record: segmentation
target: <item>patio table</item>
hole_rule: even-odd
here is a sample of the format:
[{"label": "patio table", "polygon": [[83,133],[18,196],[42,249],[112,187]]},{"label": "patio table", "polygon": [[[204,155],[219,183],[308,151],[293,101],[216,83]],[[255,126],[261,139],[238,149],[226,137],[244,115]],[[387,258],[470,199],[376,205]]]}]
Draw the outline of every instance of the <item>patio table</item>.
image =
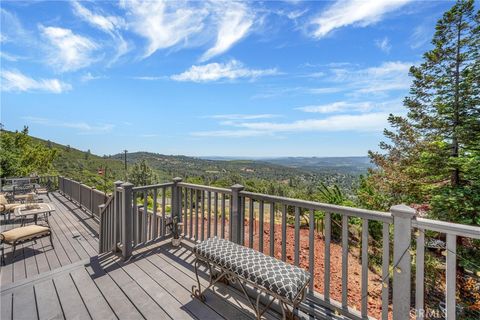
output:
[{"label": "patio table", "polygon": [[48,220],[48,216],[55,210],[50,204],[44,203],[37,203],[30,205],[23,205],[15,209],[14,214],[16,219],[17,218],[23,219],[21,225],[23,226],[25,225],[25,221],[28,216],[33,216],[36,225],[38,221],[38,215],[43,216],[47,224],[49,224]]}]

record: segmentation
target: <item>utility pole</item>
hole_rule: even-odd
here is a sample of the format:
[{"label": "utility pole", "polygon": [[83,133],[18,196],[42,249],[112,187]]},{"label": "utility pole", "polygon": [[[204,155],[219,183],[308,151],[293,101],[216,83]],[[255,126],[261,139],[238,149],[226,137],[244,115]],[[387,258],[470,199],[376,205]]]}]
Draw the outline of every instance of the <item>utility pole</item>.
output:
[{"label": "utility pole", "polygon": [[125,150],[124,151],[124,163],[125,177],[125,181],[128,181],[127,172],[127,152],[129,151]]}]

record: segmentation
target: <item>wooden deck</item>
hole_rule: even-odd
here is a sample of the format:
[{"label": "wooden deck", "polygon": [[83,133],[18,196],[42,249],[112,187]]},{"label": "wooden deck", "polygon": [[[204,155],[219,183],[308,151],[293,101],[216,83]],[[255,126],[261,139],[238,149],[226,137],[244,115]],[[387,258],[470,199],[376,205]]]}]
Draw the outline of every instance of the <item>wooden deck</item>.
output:
[{"label": "wooden deck", "polygon": [[[192,285],[196,283],[192,265],[193,257],[188,242],[178,248],[173,248],[168,240],[155,243],[135,252],[134,259],[125,263],[112,254],[98,255],[97,222],[73,203],[57,193],[52,193],[49,200],[57,208],[50,218],[50,222],[54,235],[54,250],[50,247],[48,239],[43,239],[38,242],[19,247],[15,259],[11,255],[10,250],[6,249],[7,260],[1,271],[1,319],[185,319],[250,319],[255,318],[246,300],[237,290],[219,283],[215,288],[215,293],[209,290],[206,303],[202,303],[190,295]],[[265,316],[266,319],[277,319],[280,315],[270,310]],[[14,224],[2,225],[2,229],[13,228]],[[206,285],[206,276],[201,280]]]}]

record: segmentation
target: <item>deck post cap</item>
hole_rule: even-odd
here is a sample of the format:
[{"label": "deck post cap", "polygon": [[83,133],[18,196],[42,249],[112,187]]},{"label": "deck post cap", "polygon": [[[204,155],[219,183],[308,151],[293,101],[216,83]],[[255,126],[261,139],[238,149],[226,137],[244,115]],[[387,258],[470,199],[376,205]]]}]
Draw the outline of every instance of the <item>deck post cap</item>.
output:
[{"label": "deck post cap", "polygon": [[416,209],[413,208],[404,204],[398,204],[400,205],[395,205],[390,208],[390,210],[391,214],[395,217],[408,218],[413,218],[416,214]]},{"label": "deck post cap", "polygon": [[126,183],[121,184],[121,188],[122,187],[125,189],[129,189],[133,188],[134,185],[133,184],[129,182],[124,182]]},{"label": "deck post cap", "polygon": [[119,186],[123,184],[125,182],[118,180],[114,182],[115,187],[116,186]]},{"label": "deck post cap", "polygon": [[232,190],[236,190],[240,191],[244,189],[245,187],[242,185],[237,183],[237,184],[232,185],[231,188]]},{"label": "deck post cap", "polygon": [[175,177],[174,179],[173,177],[173,182],[176,183],[181,182],[183,179],[180,177]]}]

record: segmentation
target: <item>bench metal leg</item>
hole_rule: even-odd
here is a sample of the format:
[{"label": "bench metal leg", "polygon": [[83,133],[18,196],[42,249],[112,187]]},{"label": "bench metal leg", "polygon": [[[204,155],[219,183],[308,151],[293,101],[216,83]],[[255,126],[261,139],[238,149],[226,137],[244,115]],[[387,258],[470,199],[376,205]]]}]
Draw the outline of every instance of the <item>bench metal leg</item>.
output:
[{"label": "bench metal leg", "polygon": [[[192,296],[196,297],[203,302],[207,299],[203,293],[218,282],[222,281],[226,276],[226,272],[221,272],[218,274],[214,273],[212,266],[210,262],[205,260],[196,258],[194,264],[195,273],[197,282],[197,286],[192,286]],[[208,267],[209,271],[209,275],[210,277],[208,286],[202,290],[201,288],[200,279],[198,272],[198,267],[199,263],[204,263]]]}]

